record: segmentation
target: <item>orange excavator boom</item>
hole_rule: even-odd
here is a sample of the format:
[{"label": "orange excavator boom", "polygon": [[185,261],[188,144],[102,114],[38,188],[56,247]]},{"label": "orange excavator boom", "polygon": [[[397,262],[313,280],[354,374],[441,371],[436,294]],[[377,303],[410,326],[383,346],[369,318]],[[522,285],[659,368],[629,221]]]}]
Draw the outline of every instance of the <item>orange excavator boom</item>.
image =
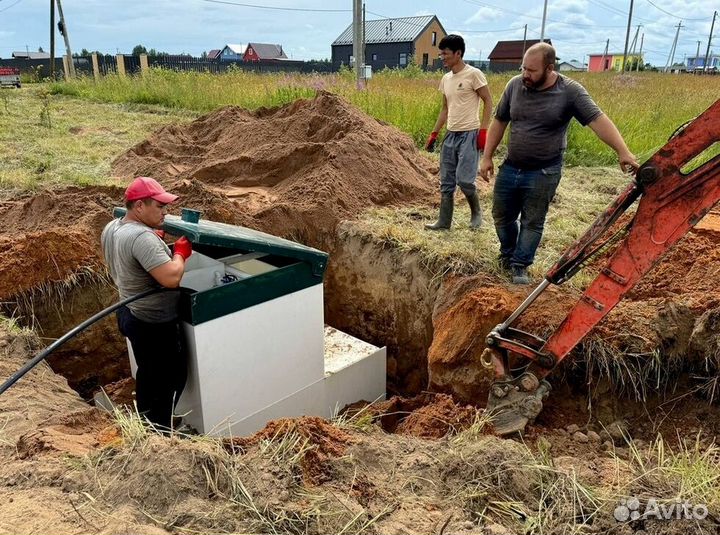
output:
[{"label": "orange excavator boom", "polygon": [[[666,144],[639,167],[634,180],[603,212],[581,238],[576,241],[547,273],[543,281],[505,322],[498,326],[487,336],[487,347],[482,358],[483,363],[494,370],[494,381],[491,387],[487,407],[491,413],[496,431],[500,434],[519,432],[542,411],[542,402],[550,392],[550,384],[544,379],[614,307],[662,257],[672,247],[720,200],[720,153],[696,166],[699,158],[712,153],[720,138],[720,98],[697,118],[679,128]],[[601,250],[606,251],[613,247],[609,260],[556,330],[545,340],[511,326],[550,284],[561,284],[577,273],[592,256]],[[618,219],[638,200],[637,208],[631,220],[618,231],[614,230]],[[511,373],[510,360],[515,363],[511,368],[523,370],[517,376]],[[518,359],[526,362],[524,366],[517,366]]]}]

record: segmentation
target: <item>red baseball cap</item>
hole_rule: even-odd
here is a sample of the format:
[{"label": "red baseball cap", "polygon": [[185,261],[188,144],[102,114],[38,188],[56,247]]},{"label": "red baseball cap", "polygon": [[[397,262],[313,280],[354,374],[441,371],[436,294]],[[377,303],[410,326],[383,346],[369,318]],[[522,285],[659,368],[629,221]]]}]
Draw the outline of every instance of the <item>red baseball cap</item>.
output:
[{"label": "red baseball cap", "polygon": [[160,203],[167,204],[171,203],[178,199],[178,196],[167,192],[157,181],[149,177],[136,177],[128,187],[125,192],[125,201],[131,201],[149,198],[152,198]]}]

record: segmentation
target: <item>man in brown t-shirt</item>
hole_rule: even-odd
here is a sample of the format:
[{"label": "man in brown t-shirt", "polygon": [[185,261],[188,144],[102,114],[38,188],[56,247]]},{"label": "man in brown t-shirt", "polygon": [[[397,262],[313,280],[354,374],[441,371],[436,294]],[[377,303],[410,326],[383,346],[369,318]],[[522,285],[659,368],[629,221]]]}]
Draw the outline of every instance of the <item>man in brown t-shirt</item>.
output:
[{"label": "man in brown t-shirt", "polygon": [[[440,213],[438,222],[424,226],[429,230],[446,230],[451,227],[453,210],[453,198],[456,187],[460,187],[467,199],[471,210],[470,228],[479,228],[482,223],[482,214],[475,184],[478,168],[478,154],[484,147],[488,126],[491,120],[492,100],[484,74],[478,69],[464,63],[465,42],[460,35],[448,35],[439,42],[440,53],[444,66],[451,70],[441,78],[439,90],[443,95],[442,109],[426,145],[428,152],[433,150],[440,129],[447,123],[447,133],[442,143],[440,159],[440,188],[441,194]],[[478,116],[480,100],[484,103],[482,122]]]}]

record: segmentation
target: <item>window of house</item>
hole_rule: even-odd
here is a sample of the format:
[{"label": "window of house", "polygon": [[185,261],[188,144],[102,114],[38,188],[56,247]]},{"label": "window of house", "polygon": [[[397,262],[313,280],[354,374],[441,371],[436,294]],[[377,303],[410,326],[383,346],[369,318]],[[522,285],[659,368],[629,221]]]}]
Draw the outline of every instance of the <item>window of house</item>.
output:
[{"label": "window of house", "polygon": [[437,34],[436,32],[432,32],[432,46],[436,46],[437,42]]},{"label": "window of house", "polygon": [[425,53],[424,53],[422,57],[422,62],[423,66],[428,66],[429,58],[429,54]]},{"label": "window of house", "polygon": [[399,56],[399,64],[400,66],[404,66],[407,65],[407,54],[405,53],[400,53]]},{"label": "window of house", "polygon": [[373,53],[372,56],[372,61],[377,61],[378,57],[376,53]]}]

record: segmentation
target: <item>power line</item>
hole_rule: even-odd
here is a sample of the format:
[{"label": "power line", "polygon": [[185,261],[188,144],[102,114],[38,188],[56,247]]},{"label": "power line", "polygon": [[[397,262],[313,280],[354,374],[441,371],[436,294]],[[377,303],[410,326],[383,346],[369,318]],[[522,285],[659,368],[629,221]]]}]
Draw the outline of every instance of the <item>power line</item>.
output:
[{"label": "power line", "polygon": [[20,3],[23,0],[17,0],[17,1],[2,9],[0,11],[1,12],[7,11],[9,9]]},{"label": "power line", "polygon": [[283,7],[252,4],[233,2],[225,0],[202,0],[206,2],[230,5],[260,9],[283,11],[302,12],[313,12],[336,13],[345,13],[352,12],[352,10],[346,9],[324,9],[302,8]]},{"label": "power line", "polygon": [[[463,0],[465,2],[483,7],[487,7],[518,16],[542,20],[542,16],[536,16],[511,10],[475,0]],[[591,24],[587,24],[571,22],[567,22],[546,18],[546,21],[551,23],[567,25],[576,27],[599,28],[625,28],[625,25],[620,26],[616,25],[606,26]]]},{"label": "power line", "polygon": [[650,0],[647,0],[648,3],[660,11],[675,18],[687,21],[704,21],[707,19],[703,18],[695,18],[679,17],[675,14],[668,11],[658,6]]}]

